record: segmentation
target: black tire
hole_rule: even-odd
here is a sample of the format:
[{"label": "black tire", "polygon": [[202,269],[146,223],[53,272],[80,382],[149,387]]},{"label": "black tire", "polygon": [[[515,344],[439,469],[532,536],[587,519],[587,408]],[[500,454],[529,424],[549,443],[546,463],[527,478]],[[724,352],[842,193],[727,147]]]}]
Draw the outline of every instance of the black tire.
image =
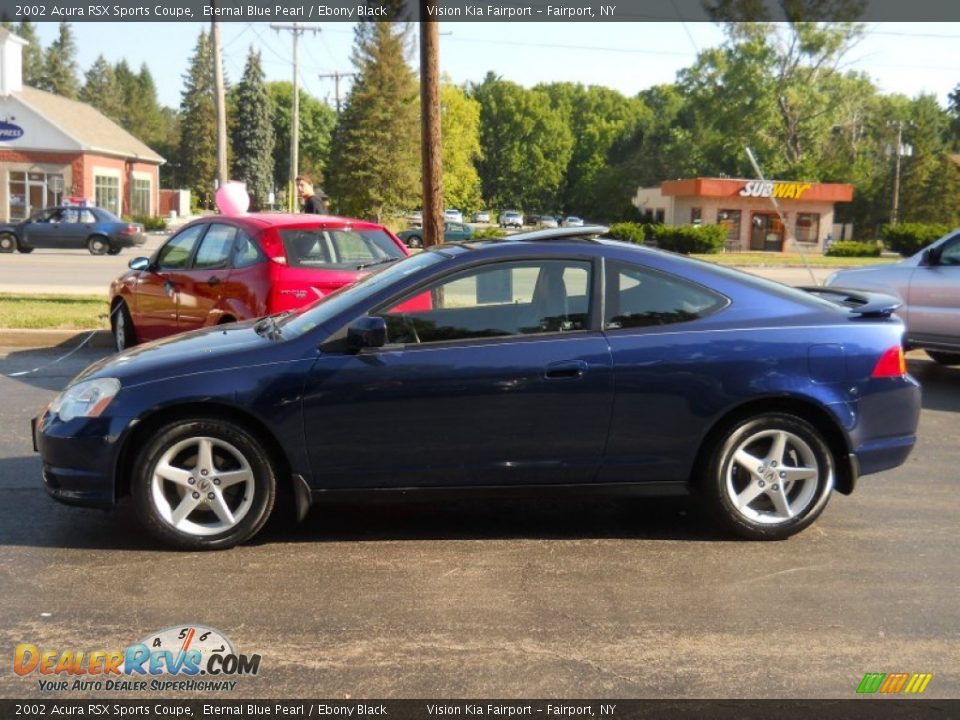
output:
[{"label": "black tire", "polygon": [[834,486],[835,464],[831,451],[817,430],[808,422],[796,416],[780,413],[766,413],[734,423],[721,437],[711,455],[705,480],[704,491],[720,524],[740,536],[755,540],[781,540],[799,532],[814,522],[826,506]]},{"label": "black tire", "polygon": [[15,235],[8,233],[0,234],[0,253],[13,253],[17,248],[17,241]]},{"label": "black tire", "polygon": [[960,365],[960,353],[953,353],[938,351],[926,350],[927,355],[938,364],[946,366],[953,366]]},{"label": "black tire", "polygon": [[[230,548],[251,538],[263,527],[272,512],[276,496],[276,477],[267,452],[259,440],[244,428],[230,421],[213,418],[197,418],[177,421],[162,427],[143,448],[135,460],[131,491],[136,514],[148,532],[163,543],[184,550],[217,550]],[[208,449],[208,459],[203,459],[205,445]],[[229,474],[232,480],[229,485],[223,482]],[[160,464],[167,469],[158,472]]]},{"label": "black tire", "polygon": [[416,235],[412,235],[407,238],[407,244],[409,248],[421,248],[423,244],[422,237]]},{"label": "black tire", "polygon": [[95,235],[88,238],[86,245],[89,252],[93,255],[103,255],[107,253],[109,246],[107,239],[100,235]]},{"label": "black tire", "polygon": [[111,328],[114,339],[115,348],[118,352],[136,346],[138,342],[134,325],[126,303],[121,300],[111,313]]},{"label": "black tire", "polygon": [[34,248],[22,245],[23,244],[18,244],[17,249],[19,253],[25,254],[29,254],[33,252]]},{"label": "black tire", "polygon": [[112,256],[117,255],[122,251],[121,247],[112,246],[108,249],[107,254]]}]

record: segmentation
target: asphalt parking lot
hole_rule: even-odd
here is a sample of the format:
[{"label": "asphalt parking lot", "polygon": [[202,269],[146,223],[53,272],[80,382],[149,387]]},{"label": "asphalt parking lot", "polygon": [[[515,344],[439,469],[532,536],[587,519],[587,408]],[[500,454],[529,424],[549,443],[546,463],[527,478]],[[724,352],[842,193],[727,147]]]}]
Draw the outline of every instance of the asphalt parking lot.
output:
[{"label": "asphalt parking lot", "polygon": [[[28,419],[98,353],[85,351],[24,377],[8,376],[53,360],[60,352],[0,349],[0,541],[0,637],[9,661],[0,675],[0,698],[59,697],[39,689],[36,673],[22,678],[10,669],[15,645],[32,642],[45,649],[93,651],[122,648],[164,627],[198,623],[222,630],[240,651],[263,656],[258,676],[238,679],[238,689],[223,698],[336,697],[851,698],[865,672],[933,672],[925,697],[949,698],[960,694],[956,648],[960,633],[957,476],[960,452],[956,439],[960,370],[937,367],[921,353],[911,354],[910,369],[925,387],[918,447],[903,468],[862,479],[857,494],[835,497],[814,527],[783,543],[733,541],[712,529],[696,504],[686,500],[643,500],[620,496],[410,497],[316,507],[301,526],[272,529],[249,545],[218,553],[171,553],[143,538],[125,506],[112,513],[64,507],[49,499],[40,486],[39,457],[32,451]],[[170,692],[169,697],[195,697],[195,692]],[[480,432],[466,420],[459,432]],[[120,690],[109,697],[135,697]]]}]

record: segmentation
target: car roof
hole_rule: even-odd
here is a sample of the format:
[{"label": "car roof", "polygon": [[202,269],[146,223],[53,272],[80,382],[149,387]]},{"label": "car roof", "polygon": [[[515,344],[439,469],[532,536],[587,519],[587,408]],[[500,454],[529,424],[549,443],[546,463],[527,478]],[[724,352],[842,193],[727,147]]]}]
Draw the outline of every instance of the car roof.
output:
[{"label": "car roof", "polygon": [[314,227],[319,225],[337,227],[351,227],[359,229],[383,229],[383,226],[372,222],[351,218],[329,215],[320,215],[305,213],[248,213],[237,215],[215,215],[205,216],[198,220],[203,222],[224,221],[236,221],[262,229],[273,227]]}]

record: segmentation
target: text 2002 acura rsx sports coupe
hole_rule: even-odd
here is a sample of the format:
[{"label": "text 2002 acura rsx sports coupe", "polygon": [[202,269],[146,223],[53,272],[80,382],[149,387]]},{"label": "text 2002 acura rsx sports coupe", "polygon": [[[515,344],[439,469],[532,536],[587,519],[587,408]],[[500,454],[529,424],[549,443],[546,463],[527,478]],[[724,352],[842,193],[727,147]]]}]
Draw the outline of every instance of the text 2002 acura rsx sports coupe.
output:
[{"label": "text 2002 acura rsx sports coupe", "polygon": [[[250,538],[266,523],[279,489],[290,488],[302,517],[313,500],[333,491],[465,487],[634,486],[649,494],[701,492],[723,525],[748,538],[778,540],[802,530],[821,513],[833,489],[849,494],[860,476],[902,464],[914,444],[920,404],[919,385],[906,373],[895,300],[876,294],[810,294],[688,258],[597,237],[605,227],[539,231],[505,240],[439,246],[391,265],[301,310],[153,342],[100,361],[81,373],[35,421],[35,440],[43,460],[43,481],[50,494],[66,503],[108,507],[129,495],[143,525],[161,540],[182,548],[225,548]],[[469,416],[473,433],[450,432]],[[415,439],[397,427],[418,428]]]}]

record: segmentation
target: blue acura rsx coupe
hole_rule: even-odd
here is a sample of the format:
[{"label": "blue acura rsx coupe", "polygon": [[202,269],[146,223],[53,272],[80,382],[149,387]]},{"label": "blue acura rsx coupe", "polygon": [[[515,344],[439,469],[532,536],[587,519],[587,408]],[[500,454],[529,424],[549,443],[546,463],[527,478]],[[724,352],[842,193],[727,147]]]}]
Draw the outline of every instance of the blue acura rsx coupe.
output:
[{"label": "blue acura rsx coupe", "polygon": [[[875,293],[820,289],[809,293],[693,259],[599,237],[607,228],[587,227],[540,231],[506,239],[442,245],[394,263],[387,261],[354,284],[299,311],[172,336],[104,359],[82,372],[34,422],[35,443],[43,459],[43,483],[54,498],[72,504],[109,508],[128,496],[142,524],[161,541],[186,549],[226,548],[249,539],[265,525],[280,491],[290,491],[301,518],[314,500],[336,491],[482,487],[621,486],[648,494],[697,493],[707,501],[723,527],[751,539],[783,539],[813,523],[834,491],[852,493],[859,476],[899,466],[913,448],[920,406],[919,384],[906,373],[896,299]],[[473,433],[452,432],[469,416]]]}]

